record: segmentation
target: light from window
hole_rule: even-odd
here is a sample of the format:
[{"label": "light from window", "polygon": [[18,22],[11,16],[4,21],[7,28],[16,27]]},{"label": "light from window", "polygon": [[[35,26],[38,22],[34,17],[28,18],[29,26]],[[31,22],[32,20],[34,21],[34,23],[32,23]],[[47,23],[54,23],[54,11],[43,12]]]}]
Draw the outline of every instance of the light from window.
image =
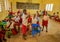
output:
[{"label": "light from window", "polygon": [[0,2],[0,13],[2,11],[2,7]]},{"label": "light from window", "polygon": [[5,6],[5,10],[9,10],[9,5],[10,7],[8,0],[4,0]]},{"label": "light from window", "polygon": [[46,4],[46,11],[52,11],[53,9],[53,4]]}]

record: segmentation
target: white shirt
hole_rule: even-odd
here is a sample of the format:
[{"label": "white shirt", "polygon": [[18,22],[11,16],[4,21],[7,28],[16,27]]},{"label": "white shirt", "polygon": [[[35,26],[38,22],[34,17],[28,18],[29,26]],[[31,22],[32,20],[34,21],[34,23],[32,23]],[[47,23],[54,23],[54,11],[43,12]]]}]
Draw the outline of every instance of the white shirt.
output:
[{"label": "white shirt", "polygon": [[15,16],[14,18],[15,22],[19,22],[20,18],[19,16],[17,17]]},{"label": "white shirt", "polygon": [[38,22],[39,20],[40,22],[40,17],[36,17]]},{"label": "white shirt", "polygon": [[32,23],[35,24],[37,23],[37,21],[36,17],[34,18],[32,18]]},{"label": "white shirt", "polygon": [[26,17],[28,16],[23,13],[22,18],[22,24],[27,25],[27,18]]}]

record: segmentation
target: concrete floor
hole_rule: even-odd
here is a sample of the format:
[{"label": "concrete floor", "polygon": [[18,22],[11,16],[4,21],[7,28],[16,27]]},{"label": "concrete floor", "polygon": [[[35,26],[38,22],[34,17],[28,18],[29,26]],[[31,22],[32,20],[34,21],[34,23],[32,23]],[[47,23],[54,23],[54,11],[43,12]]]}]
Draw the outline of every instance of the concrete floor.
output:
[{"label": "concrete floor", "polygon": [[[15,36],[10,37],[12,38],[7,39],[7,42],[60,42],[60,23],[56,22],[52,20],[49,20],[48,32],[46,34],[45,29],[43,29],[45,30],[41,32],[40,36],[37,36],[33,38],[31,37],[33,36],[29,35],[27,36],[27,40],[24,40],[22,37],[22,35],[19,35],[19,34]],[[40,22],[40,24],[41,24],[41,23]]]}]

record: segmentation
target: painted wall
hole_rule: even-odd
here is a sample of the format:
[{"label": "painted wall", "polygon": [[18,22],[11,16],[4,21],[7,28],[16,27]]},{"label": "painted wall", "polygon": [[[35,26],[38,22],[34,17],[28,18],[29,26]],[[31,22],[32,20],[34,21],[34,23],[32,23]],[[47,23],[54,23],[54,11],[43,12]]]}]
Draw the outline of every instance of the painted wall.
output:
[{"label": "painted wall", "polygon": [[[56,11],[60,12],[60,0],[32,0],[32,3],[39,3],[40,5],[39,11],[40,10],[44,10],[47,3],[48,4],[52,4],[50,3],[54,4],[53,11],[51,12],[47,12],[50,13],[52,16],[53,12],[58,12]],[[2,12],[0,12],[0,20],[2,20],[8,15],[8,11],[6,9],[5,11],[4,0],[0,0],[0,1],[2,4]],[[13,2],[12,3],[12,8],[16,13],[17,9],[16,6],[16,2],[24,2],[25,3],[29,1],[27,0],[9,0],[9,3]],[[36,12],[38,10],[33,10],[29,9],[31,10],[26,10],[32,14]],[[60,17],[60,14],[59,15]]]},{"label": "painted wall", "polygon": [[[16,2],[24,2],[25,3],[29,1],[27,0],[14,0],[16,1],[12,0],[13,4],[12,2],[13,6],[11,7],[15,7],[12,9],[15,11],[17,11],[16,4]],[[36,12],[37,10],[28,9],[26,10],[32,14]],[[36,3],[40,4],[41,1],[39,0],[32,0],[32,3]],[[40,9],[40,8],[39,7],[39,9]]]},{"label": "painted wall", "polygon": [[[5,5],[4,0],[0,0],[1,6],[2,7],[2,11],[0,13],[0,20],[2,20],[8,15],[8,11],[6,10],[5,9]],[[9,2],[10,2],[10,1],[9,0]]]},{"label": "painted wall", "polygon": [[[43,6],[42,4],[42,10],[45,9],[46,4],[54,4],[53,9],[53,11],[51,12],[47,12],[50,13],[51,16],[55,11],[55,13],[58,12],[60,13],[60,0],[43,0],[42,2]],[[60,17],[60,14],[59,15]]]}]

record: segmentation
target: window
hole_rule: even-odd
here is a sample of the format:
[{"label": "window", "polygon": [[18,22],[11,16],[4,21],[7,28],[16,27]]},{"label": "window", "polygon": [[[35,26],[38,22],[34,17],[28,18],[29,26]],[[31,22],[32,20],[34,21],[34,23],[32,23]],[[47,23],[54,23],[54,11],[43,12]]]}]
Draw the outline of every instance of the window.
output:
[{"label": "window", "polygon": [[2,11],[2,7],[0,2],[0,13]]},{"label": "window", "polygon": [[53,9],[53,4],[46,4],[46,11],[52,11]]},{"label": "window", "polygon": [[9,4],[8,0],[4,0],[5,6],[5,10],[9,10]]},{"label": "window", "polygon": [[18,8],[23,9],[37,9],[38,11],[39,7],[39,4],[37,3],[25,3],[17,2],[16,5],[17,9],[20,9]]}]

